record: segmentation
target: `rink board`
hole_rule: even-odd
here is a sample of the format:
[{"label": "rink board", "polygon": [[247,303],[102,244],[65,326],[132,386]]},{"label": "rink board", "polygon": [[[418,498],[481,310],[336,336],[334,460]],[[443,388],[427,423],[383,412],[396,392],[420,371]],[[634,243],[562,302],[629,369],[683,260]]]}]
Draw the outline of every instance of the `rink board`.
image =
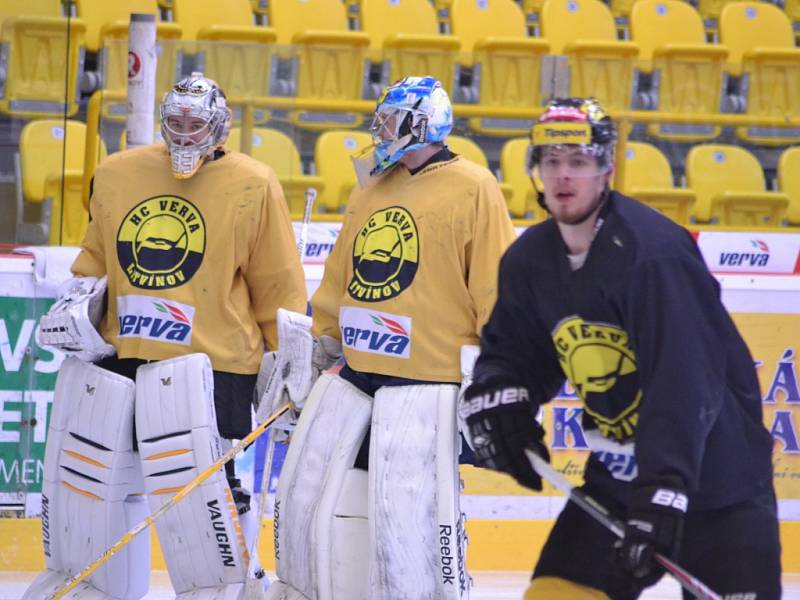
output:
[{"label": "rink board", "polygon": [[[467,569],[481,571],[487,570],[518,571],[531,571],[552,524],[550,520],[472,520],[467,523],[469,542],[467,553]],[[0,519],[0,571],[38,571],[44,568],[39,519]],[[800,573],[800,522],[781,522],[782,568],[785,573]],[[274,552],[272,532],[272,519],[263,521],[265,529],[260,539],[260,559],[267,570],[274,571]],[[152,546],[152,570],[165,570],[166,568],[155,531],[150,531]]]},{"label": "rink board", "polygon": [[[779,500],[784,571],[800,573],[800,380],[798,374],[800,343],[800,237],[796,234],[726,234],[701,232],[697,239],[708,264],[722,284],[723,299],[751,349],[761,384],[765,424],[775,438],[775,485]],[[64,355],[36,345],[32,335],[37,319],[49,306],[75,251],[64,248],[47,257],[47,266],[29,256],[0,254],[0,472],[0,504],[23,506],[26,516],[38,515],[46,429],[55,377]],[[470,539],[468,566],[475,570],[528,570],[533,565],[554,518],[566,502],[564,496],[548,487],[539,495],[518,487],[509,477],[465,466],[461,471],[465,482],[464,508],[469,517],[468,528]],[[587,451],[580,424],[581,404],[567,384],[545,409],[543,414],[553,465],[577,484]],[[43,567],[38,519],[0,519],[0,571],[36,571]],[[339,226],[332,223],[313,228],[303,261],[310,294],[321,279],[324,262]],[[252,472],[260,465],[252,455],[237,460],[237,471],[247,471],[244,484],[253,488]],[[260,555],[268,568],[272,567],[272,535],[263,535]],[[153,569],[165,569],[154,535]],[[277,466],[270,479],[277,478]],[[270,520],[263,525],[272,530]]]}]

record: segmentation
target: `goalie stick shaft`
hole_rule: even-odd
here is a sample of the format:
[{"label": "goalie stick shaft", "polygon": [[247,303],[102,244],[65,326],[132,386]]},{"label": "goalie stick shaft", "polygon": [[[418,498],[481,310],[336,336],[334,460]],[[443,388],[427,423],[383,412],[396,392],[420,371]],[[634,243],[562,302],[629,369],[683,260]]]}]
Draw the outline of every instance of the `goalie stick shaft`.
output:
[{"label": "goalie stick shaft", "polygon": [[264,597],[262,583],[256,572],[258,550],[266,507],[274,455],[275,445],[271,432],[267,432],[266,448],[260,492],[260,500],[254,537],[250,551],[250,563],[247,570],[245,586],[244,600],[259,600]]},{"label": "goalie stick shaft", "polygon": [[[608,529],[616,536],[620,538],[624,537],[624,523],[612,515],[610,511],[592,497],[573,485],[569,480],[531,449],[524,450],[534,470],[557,489],[568,495],[569,500],[574,502],[596,520]],[[684,569],[660,553],[655,553],[654,559],[666,570],[688,591],[701,600],[722,600],[722,597]]]},{"label": "goalie stick shaft", "polygon": [[[260,501],[257,518],[257,524],[252,546],[249,550],[251,559],[247,572],[246,578],[244,600],[259,600],[263,597],[262,584],[256,573],[257,558],[262,526],[267,504],[272,467],[276,442],[269,432],[266,441],[267,446],[263,469],[260,496]],[[309,225],[313,208],[317,195],[317,189],[310,187],[305,190],[305,207],[297,247],[301,263],[304,257],[304,253],[307,242]]]},{"label": "goalie stick shaft", "polygon": [[317,194],[317,189],[310,187],[305,190],[305,204],[303,217],[297,248],[302,263],[305,247],[307,242],[308,230],[312,212],[313,206],[316,200]]},{"label": "goalie stick shaft", "polygon": [[127,532],[102,555],[69,580],[62,588],[56,591],[50,600],[60,600],[69,592],[95,571],[126,545],[137,535],[154,523],[156,519],[176,504],[218,470],[244,448],[253,442],[277,420],[291,408],[291,403],[288,402],[275,411],[244,438],[221,456],[210,466],[182,488],[168,501],[157,510]]}]

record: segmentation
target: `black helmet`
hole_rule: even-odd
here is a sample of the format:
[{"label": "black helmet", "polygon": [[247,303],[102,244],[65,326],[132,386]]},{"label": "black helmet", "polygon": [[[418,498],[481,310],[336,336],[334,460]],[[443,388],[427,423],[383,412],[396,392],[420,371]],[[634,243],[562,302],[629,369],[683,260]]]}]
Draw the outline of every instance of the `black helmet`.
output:
[{"label": "black helmet", "polygon": [[601,166],[606,167],[612,165],[616,136],[616,129],[613,122],[599,102],[594,98],[571,97],[554,99],[549,102],[544,112],[534,125],[531,131],[532,149],[529,168],[537,165],[541,158],[541,148],[550,145],[577,145],[583,147],[587,153],[596,157]]}]

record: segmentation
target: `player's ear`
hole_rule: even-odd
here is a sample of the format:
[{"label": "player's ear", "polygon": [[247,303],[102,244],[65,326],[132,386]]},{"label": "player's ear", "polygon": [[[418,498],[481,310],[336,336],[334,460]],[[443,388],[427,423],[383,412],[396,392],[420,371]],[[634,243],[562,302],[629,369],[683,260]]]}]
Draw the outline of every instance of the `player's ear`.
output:
[{"label": "player's ear", "polygon": [[608,187],[612,187],[614,181],[614,177],[616,172],[616,163],[612,162],[609,169],[605,175],[605,182]]}]

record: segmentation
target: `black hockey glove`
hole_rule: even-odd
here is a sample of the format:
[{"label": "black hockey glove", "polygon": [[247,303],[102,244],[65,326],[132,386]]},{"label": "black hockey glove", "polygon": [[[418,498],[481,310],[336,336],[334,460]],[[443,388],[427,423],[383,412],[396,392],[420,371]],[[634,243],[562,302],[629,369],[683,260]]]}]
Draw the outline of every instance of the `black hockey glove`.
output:
[{"label": "black hockey glove", "polygon": [[688,503],[683,484],[678,477],[664,477],[655,483],[645,484],[634,482],[625,528],[624,538],[618,544],[618,562],[623,571],[635,578],[642,579],[663,574],[663,569],[654,561],[654,554],[658,553],[672,560],[676,559],[681,545],[684,521]]},{"label": "black hockey glove", "polygon": [[549,453],[543,441],[544,431],[535,418],[527,390],[522,387],[512,387],[500,385],[473,384],[466,391],[460,408],[461,416],[468,426],[467,438],[474,451],[478,466],[499,470],[513,476],[521,485],[536,490],[542,490],[542,479],[534,470],[524,452],[525,447],[531,448],[549,462]]}]

